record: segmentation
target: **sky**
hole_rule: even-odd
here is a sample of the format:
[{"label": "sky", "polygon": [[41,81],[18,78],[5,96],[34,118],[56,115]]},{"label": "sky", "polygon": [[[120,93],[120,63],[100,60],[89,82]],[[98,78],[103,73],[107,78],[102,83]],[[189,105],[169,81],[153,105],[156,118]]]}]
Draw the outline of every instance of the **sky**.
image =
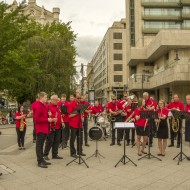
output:
[{"label": "sky", "polygon": [[[52,11],[52,7],[60,7],[60,20],[63,22],[67,22],[72,21],[72,29],[77,35],[77,40],[75,44],[77,48],[77,54],[78,52],[77,61],[77,65],[84,63],[85,65],[89,63],[93,57],[97,49],[107,30],[112,24],[115,21],[120,21],[120,19],[125,17],[125,0],[36,0],[38,6],[43,6],[48,10]],[[6,0],[7,3],[10,4],[14,1],[12,0]],[[21,0],[17,0],[17,2],[21,2]]]}]

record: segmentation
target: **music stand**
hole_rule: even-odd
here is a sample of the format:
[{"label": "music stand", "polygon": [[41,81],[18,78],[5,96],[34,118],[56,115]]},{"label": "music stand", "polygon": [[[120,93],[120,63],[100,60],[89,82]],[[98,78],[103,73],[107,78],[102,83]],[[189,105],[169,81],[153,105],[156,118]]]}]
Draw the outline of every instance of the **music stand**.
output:
[{"label": "music stand", "polygon": [[[180,161],[182,162],[185,158],[189,158],[188,157],[183,151],[182,138],[183,137],[182,132],[182,125],[180,129],[179,129],[181,134],[180,135],[180,152],[172,159],[175,160],[178,156],[178,166]],[[190,113],[185,111],[177,111],[173,110],[171,111],[174,117],[174,118],[189,119],[190,119]],[[182,157],[185,156],[184,158]]]},{"label": "music stand", "polygon": [[[100,159],[100,157],[105,158],[105,157],[101,155],[98,149],[98,139],[99,141],[102,136],[97,133],[96,135],[96,131],[99,131],[101,129],[97,127],[97,130],[96,128],[92,129],[94,130],[94,132],[91,136],[90,139],[91,137],[91,139],[96,141],[96,149],[94,153],[86,159],[89,160],[87,159],[92,158],[94,155],[97,159],[98,156],[99,162],[101,162]],[[101,132],[103,133],[102,130]]]},{"label": "music stand", "polygon": [[[116,168],[117,166],[120,162],[124,164],[124,165],[129,162],[133,163],[136,167],[137,166],[126,154],[126,142],[124,139],[124,153],[120,160],[119,160],[115,166]],[[115,122],[115,124],[114,128],[119,129],[117,128],[122,129],[124,129],[124,138],[125,136],[125,129],[128,128],[132,128],[136,127],[134,125],[134,123],[119,122]],[[126,159],[128,159],[127,163],[126,160]]]},{"label": "music stand", "polygon": [[144,158],[149,158],[147,159],[155,158],[161,161],[162,161],[161,159],[151,154],[150,149],[150,144],[149,140],[150,134],[150,127],[152,126],[150,122],[152,119],[157,119],[158,117],[158,113],[157,111],[149,110],[141,110],[140,112],[140,116],[141,118],[145,118],[148,119],[149,126],[148,127],[148,153],[142,157],[137,160],[140,160]]},{"label": "music stand", "polygon": [[[66,164],[66,166],[67,166],[72,163],[75,162],[79,164],[79,165],[83,163],[85,164],[88,169],[89,167],[85,161],[81,156],[81,151],[82,153],[81,146],[81,130],[80,123],[82,122],[81,119],[81,114],[90,106],[87,104],[80,104],[80,106],[79,104],[71,114],[79,114],[80,117],[79,118],[78,124],[79,134],[79,144],[78,142],[79,146],[79,152],[78,156],[79,155],[78,157],[73,159],[73,160]],[[75,160],[79,159],[78,162]]]}]

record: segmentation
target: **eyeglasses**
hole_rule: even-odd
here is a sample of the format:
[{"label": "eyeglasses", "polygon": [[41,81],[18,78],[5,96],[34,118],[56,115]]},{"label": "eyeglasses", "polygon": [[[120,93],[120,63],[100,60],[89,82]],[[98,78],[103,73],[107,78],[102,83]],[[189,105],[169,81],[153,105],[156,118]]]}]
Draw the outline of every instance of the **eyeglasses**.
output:
[{"label": "eyeglasses", "polygon": [[113,99],[111,100],[115,100],[117,99]]},{"label": "eyeglasses", "polygon": [[126,97],[128,96],[123,96]]},{"label": "eyeglasses", "polygon": [[75,98],[79,100],[80,99],[82,98]]}]

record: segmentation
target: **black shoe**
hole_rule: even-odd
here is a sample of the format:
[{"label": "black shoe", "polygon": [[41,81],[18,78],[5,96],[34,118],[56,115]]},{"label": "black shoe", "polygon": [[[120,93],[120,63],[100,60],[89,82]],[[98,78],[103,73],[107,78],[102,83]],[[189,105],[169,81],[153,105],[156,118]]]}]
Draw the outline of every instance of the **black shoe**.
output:
[{"label": "black shoe", "polygon": [[121,146],[121,143],[119,142],[117,142],[117,145]]},{"label": "black shoe", "polygon": [[188,158],[186,159],[190,161],[190,157],[186,157]]},{"label": "black shoe", "polygon": [[170,144],[170,145],[167,146],[169,147],[174,147],[174,144]]},{"label": "black shoe", "polygon": [[62,145],[63,148],[67,148],[67,145],[65,144]]},{"label": "black shoe", "polygon": [[44,160],[50,160],[48,156],[44,156]]},{"label": "black shoe", "polygon": [[115,143],[111,143],[110,146],[116,145],[115,144]]},{"label": "black shoe", "polygon": [[46,162],[45,159],[43,163],[46,165],[51,165],[51,163],[50,162]]},{"label": "black shoe", "polygon": [[177,148],[180,148],[180,144],[177,144]]},{"label": "black shoe", "polygon": [[[82,152],[80,155],[82,156],[86,156],[87,155]],[[79,153],[78,154],[79,156]]]},{"label": "black shoe", "polygon": [[153,147],[153,145],[151,144],[148,146]]},{"label": "black shoe", "polygon": [[87,143],[85,143],[85,146],[89,147],[90,145]]},{"label": "black shoe", "polygon": [[39,163],[38,166],[39,167],[44,168],[48,168],[47,164],[46,166],[45,163],[41,162],[43,163]]},{"label": "black shoe", "polygon": [[131,144],[128,142],[127,141],[126,146],[129,146]]},{"label": "black shoe", "polygon": [[58,156],[52,156],[52,159],[63,159],[63,157],[61,157],[57,155]]},{"label": "black shoe", "polygon": [[78,157],[76,154],[72,154],[71,157],[75,158],[79,158]]}]

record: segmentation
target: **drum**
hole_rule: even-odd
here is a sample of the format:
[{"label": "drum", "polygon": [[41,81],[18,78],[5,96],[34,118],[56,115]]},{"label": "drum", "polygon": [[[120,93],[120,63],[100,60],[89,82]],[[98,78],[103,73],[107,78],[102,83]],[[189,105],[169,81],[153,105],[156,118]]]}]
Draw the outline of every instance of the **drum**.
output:
[{"label": "drum", "polygon": [[100,123],[101,124],[105,122],[105,120],[103,116],[99,116],[97,119],[97,123]]},{"label": "drum", "polygon": [[98,140],[102,138],[103,132],[101,128],[97,126],[93,127],[89,130],[89,137],[93,140]]}]

